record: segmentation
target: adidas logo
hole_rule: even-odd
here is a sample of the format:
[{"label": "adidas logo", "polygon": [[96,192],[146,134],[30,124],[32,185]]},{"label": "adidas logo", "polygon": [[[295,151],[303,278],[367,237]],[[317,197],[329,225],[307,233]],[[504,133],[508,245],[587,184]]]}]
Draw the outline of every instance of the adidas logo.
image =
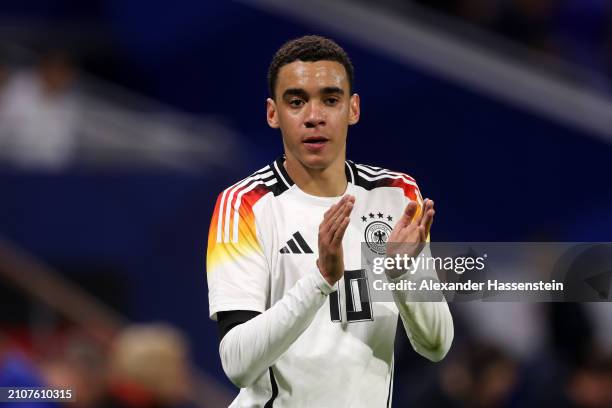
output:
[{"label": "adidas logo", "polygon": [[313,252],[299,232],[293,233],[293,238],[289,240],[285,246],[281,248],[279,252],[282,254],[292,253],[295,254],[309,254],[313,253]]}]

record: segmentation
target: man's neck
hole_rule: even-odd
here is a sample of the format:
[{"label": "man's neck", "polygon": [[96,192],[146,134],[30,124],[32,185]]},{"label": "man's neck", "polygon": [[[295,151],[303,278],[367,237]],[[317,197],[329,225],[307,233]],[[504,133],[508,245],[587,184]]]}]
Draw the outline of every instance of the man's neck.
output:
[{"label": "man's neck", "polygon": [[336,197],[341,195],[346,191],[347,185],[347,180],[345,170],[345,164],[344,160],[337,160],[328,167],[324,169],[311,169],[304,166],[298,161],[294,159],[288,158],[284,161],[284,166],[291,178],[298,187],[307,194],[324,197]]}]

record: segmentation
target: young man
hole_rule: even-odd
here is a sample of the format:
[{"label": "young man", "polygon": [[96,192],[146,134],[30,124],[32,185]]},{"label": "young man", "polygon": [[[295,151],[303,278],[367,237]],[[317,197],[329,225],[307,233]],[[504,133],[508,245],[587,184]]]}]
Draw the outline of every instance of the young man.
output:
[{"label": "young man", "polygon": [[[220,352],[223,367],[230,380],[242,389],[232,406],[283,407],[384,407],[391,405],[394,339],[399,315],[413,348],[428,359],[438,361],[446,355],[453,338],[452,319],[446,302],[410,302],[410,293],[393,292],[394,303],[372,303],[363,287],[351,283],[365,277],[361,268],[361,245],[362,241],[408,243],[412,257],[418,255],[428,237],[434,214],[433,201],[422,199],[414,179],[404,174],[354,163],[345,159],[348,126],[357,123],[360,115],[359,96],[353,93],[353,67],[344,50],[331,40],[316,36],[306,36],[286,43],[274,56],[268,74],[270,97],[267,101],[267,121],[270,126],[281,130],[285,155],[222,192],[218,197],[209,232],[207,260],[210,317],[218,321],[221,335]],[[391,281],[403,277],[387,276]]]}]

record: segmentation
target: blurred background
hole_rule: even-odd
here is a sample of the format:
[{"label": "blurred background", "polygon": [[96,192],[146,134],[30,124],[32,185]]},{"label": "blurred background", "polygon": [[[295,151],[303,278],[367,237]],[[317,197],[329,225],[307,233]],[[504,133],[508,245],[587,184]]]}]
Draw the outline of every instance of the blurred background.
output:
[{"label": "blurred background", "polygon": [[[349,131],[348,157],[353,160],[406,172],[417,179],[425,195],[436,200],[437,213],[432,235],[436,241],[612,241],[612,3],[604,0],[448,0],[314,1],[274,0],[154,2],[139,0],[4,0],[0,6],[0,337],[0,386],[32,385],[71,386],[78,398],[72,407],[223,407],[238,393],[221,372],[216,324],[209,320],[205,274],[205,239],[217,193],[283,153],[279,134],[265,125],[266,73],[272,54],[288,39],[312,32],[334,38],[350,55],[356,68],[356,89],[362,100],[362,120]],[[517,407],[521,406],[612,407],[612,310],[607,303],[475,303],[451,305],[456,326],[454,346],[444,362],[433,365],[415,354],[401,331],[397,337],[394,406]]]}]

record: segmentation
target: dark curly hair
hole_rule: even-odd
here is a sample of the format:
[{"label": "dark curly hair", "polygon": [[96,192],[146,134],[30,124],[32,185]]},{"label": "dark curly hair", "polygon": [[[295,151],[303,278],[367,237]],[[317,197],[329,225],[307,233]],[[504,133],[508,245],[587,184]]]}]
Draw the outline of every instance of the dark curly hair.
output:
[{"label": "dark curly hair", "polygon": [[274,93],[279,70],[283,66],[298,60],[306,62],[325,61],[335,61],[343,65],[346,71],[349,83],[349,94],[353,94],[354,71],[353,66],[346,52],[336,43],[332,40],[316,35],[307,35],[287,42],[275,53],[268,70],[268,86],[271,99],[275,99]]}]

